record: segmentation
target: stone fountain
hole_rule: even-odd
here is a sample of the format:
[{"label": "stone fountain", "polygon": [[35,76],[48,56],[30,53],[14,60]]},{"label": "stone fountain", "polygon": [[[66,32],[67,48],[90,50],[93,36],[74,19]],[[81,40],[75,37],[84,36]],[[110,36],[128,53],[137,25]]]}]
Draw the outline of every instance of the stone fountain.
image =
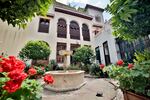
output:
[{"label": "stone fountain", "polygon": [[63,68],[64,66],[64,71],[50,71],[45,74],[49,74],[53,76],[55,81],[54,82],[52,85],[45,85],[45,88],[52,91],[59,92],[69,91],[76,90],[82,87],[86,82],[84,80],[84,71],[78,70],[68,70],[67,72],[66,68],[67,70],[67,56],[70,56],[72,53],[72,51],[62,50],[58,52],[60,53],[59,54],[63,56],[64,58],[64,63]]}]

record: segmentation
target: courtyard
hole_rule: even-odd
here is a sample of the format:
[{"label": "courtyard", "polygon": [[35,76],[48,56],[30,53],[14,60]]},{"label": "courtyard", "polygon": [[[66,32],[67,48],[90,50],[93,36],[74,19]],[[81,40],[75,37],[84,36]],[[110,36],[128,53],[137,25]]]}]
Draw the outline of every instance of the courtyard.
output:
[{"label": "courtyard", "polygon": [[[86,84],[78,90],[74,91],[68,92],[63,93],[51,92],[47,90],[44,90],[42,96],[42,100],[50,100],[48,99],[52,100],[50,99],[61,100],[79,100],[77,99],[84,100],[115,100],[116,95],[117,93],[114,86],[113,85],[109,83],[109,78],[108,80],[106,79],[101,79],[89,78],[85,78],[86,82]],[[95,95],[99,92],[101,92],[104,94],[101,96],[97,96]]]},{"label": "courtyard", "polygon": [[150,16],[150,4],[149,0],[71,0],[0,0],[0,100],[150,100]]}]

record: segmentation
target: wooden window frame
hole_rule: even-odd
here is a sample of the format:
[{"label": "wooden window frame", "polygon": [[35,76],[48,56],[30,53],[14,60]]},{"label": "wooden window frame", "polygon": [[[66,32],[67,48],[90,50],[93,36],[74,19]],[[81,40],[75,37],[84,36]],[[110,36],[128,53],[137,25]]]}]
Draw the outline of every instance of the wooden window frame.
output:
[{"label": "wooden window frame", "polygon": [[[45,18],[41,18],[40,17],[39,22],[38,32],[45,33],[49,33],[50,19]],[[43,24],[42,25],[42,23],[43,23]],[[49,25],[46,25],[47,24]]]}]

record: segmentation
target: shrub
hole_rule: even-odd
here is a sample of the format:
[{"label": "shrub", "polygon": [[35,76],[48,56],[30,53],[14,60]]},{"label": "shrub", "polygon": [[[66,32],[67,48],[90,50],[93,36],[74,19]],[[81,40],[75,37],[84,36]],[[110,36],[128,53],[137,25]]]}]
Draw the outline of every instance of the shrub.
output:
[{"label": "shrub", "polygon": [[49,57],[50,53],[50,49],[47,43],[43,41],[31,41],[27,42],[27,43],[24,48],[23,47],[19,54],[19,57],[24,60],[25,59],[34,59],[32,60],[46,59]]},{"label": "shrub", "polygon": [[90,69],[91,64],[90,66],[90,64],[84,65],[86,64],[81,64],[79,67],[80,69],[86,71],[84,72],[89,73]]},{"label": "shrub", "polygon": [[135,55],[136,59],[134,59],[134,62],[138,63],[139,62],[145,61],[146,60],[150,60],[150,51],[148,50],[144,50],[144,52],[136,52]]},{"label": "shrub", "polygon": [[102,70],[98,64],[92,64],[90,68],[90,74],[98,77],[108,77],[106,75]]},{"label": "shrub", "polygon": [[80,70],[82,69],[78,67],[80,66],[75,65],[71,65],[67,67],[67,70]]},{"label": "shrub", "polygon": [[45,70],[48,71],[57,70],[58,66],[59,67],[56,61],[57,60],[52,60],[54,59],[50,60],[49,64],[47,64],[49,65],[45,67]]},{"label": "shrub", "polygon": [[91,64],[92,64],[92,62],[94,59],[94,55],[93,51],[90,47],[84,46],[83,47],[77,48],[75,51],[75,52],[72,57],[73,57],[73,61],[77,63],[80,62],[84,64],[84,65]]},{"label": "shrub", "polygon": [[75,51],[75,52],[72,57],[73,59],[73,63],[74,61],[76,65],[77,64],[81,69],[82,70],[83,70],[88,73],[89,72],[89,68],[92,63],[94,60],[94,55],[93,51],[90,47],[84,46],[83,47],[77,48]]}]

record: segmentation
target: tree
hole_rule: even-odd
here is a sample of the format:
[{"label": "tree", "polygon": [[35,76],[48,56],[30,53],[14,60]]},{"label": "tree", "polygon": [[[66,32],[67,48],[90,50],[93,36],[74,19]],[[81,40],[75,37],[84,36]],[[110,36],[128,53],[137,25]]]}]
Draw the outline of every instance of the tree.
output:
[{"label": "tree", "polygon": [[85,65],[91,64],[93,60],[94,56],[93,50],[89,47],[85,46],[81,47],[80,47],[75,50],[75,52],[72,57],[73,57],[73,61],[75,62],[79,62],[84,64]]},{"label": "tree", "polygon": [[24,27],[26,26],[28,21],[32,19],[32,17],[36,16],[37,15],[46,15],[47,12],[50,5],[53,1],[54,0],[0,0],[0,17],[2,20],[3,21],[7,21],[8,24],[12,24],[15,27],[17,25],[20,27],[26,28]]},{"label": "tree", "polygon": [[27,42],[27,43],[24,48],[23,47],[19,54],[19,57],[23,59],[34,59],[32,60],[46,59],[49,57],[51,51],[50,50],[49,46],[46,42],[42,41],[31,41]]},{"label": "tree", "polygon": [[145,36],[149,35],[150,33],[150,4],[149,0],[110,0],[111,4],[107,6],[106,10],[112,14],[112,20],[111,18],[113,30],[113,34],[118,37],[122,38],[126,40],[130,40],[139,38]]}]

